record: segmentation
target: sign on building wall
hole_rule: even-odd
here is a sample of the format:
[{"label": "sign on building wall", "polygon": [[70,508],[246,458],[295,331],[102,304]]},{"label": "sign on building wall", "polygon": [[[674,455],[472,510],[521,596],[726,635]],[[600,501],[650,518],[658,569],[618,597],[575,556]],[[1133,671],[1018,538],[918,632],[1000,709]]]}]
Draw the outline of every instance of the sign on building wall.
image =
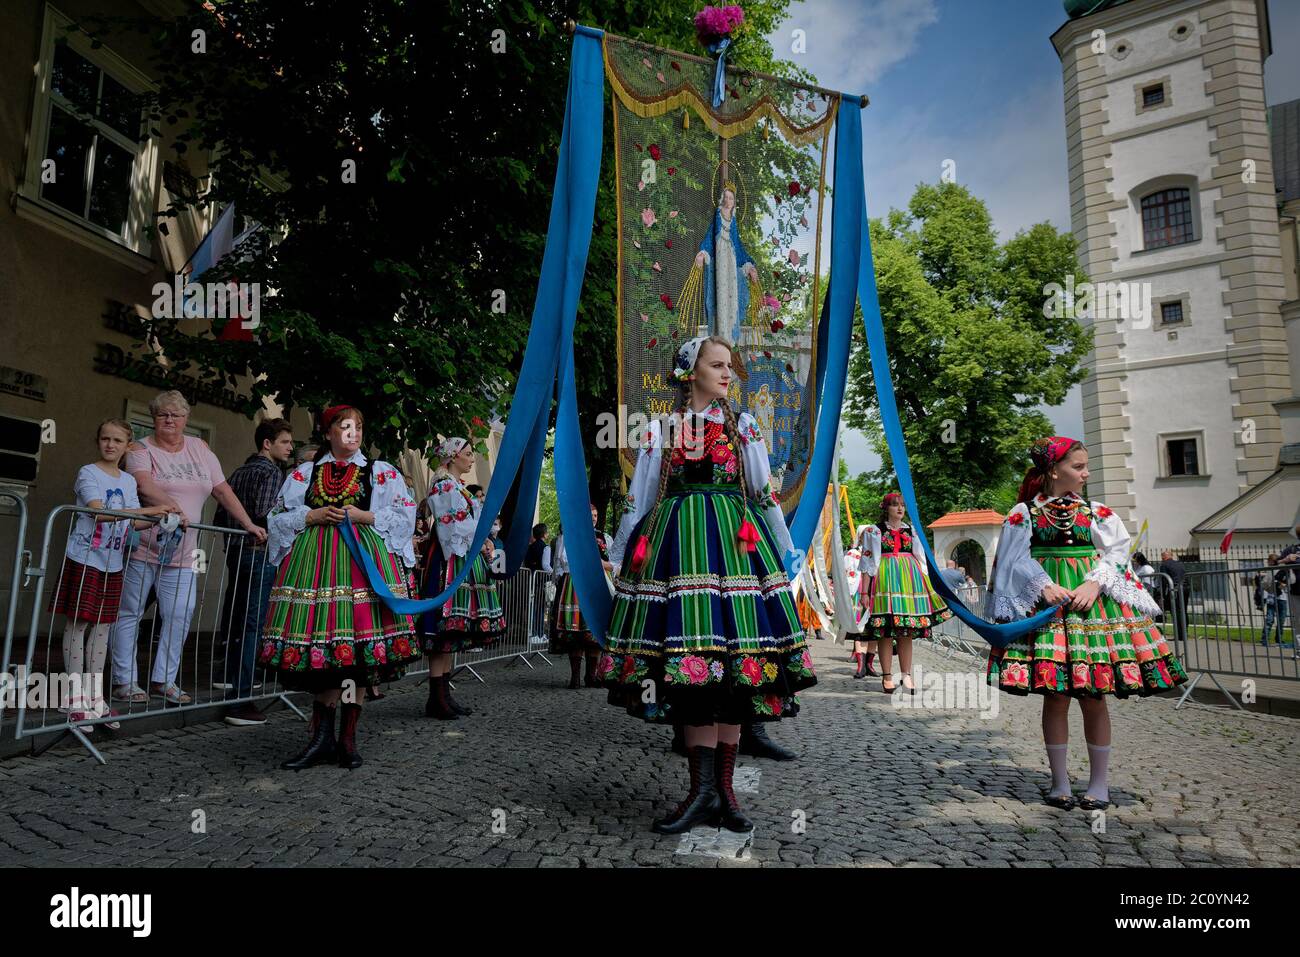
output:
[{"label": "sign on building wall", "polygon": [[5,366],[0,366],[0,394],[6,394],[41,402],[46,402],[47,379],[36,374]]}]

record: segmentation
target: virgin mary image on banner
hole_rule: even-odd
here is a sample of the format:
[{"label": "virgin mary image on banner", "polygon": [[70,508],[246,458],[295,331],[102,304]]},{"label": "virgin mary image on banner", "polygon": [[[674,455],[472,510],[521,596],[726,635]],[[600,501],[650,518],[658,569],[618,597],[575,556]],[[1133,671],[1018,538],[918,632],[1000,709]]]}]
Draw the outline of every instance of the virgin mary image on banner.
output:
[{"label": "virgin mary image on banner", "polygon": [[734,343],[741,342],[741,323],[748,313],[750,296],[747,280],[757,283],[758,275],[754,262],[739,237],[735,182],[726,179],[709,228],[702,239],[694,264],[704,268],[704,304],[709,334],[725,335]]}]

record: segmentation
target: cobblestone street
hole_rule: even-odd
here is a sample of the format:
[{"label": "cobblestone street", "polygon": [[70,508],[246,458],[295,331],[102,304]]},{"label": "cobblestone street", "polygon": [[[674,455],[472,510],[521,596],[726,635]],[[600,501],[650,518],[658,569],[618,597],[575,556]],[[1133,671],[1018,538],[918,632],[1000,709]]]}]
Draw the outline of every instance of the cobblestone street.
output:
[{"label": "cobblestone street", "polygon": [[[560,867],[638,865],[729,866],[1149,866],[1296,865],[1300,799],[1300,723],[1290,719],[1157,699],[1111,703],[1116,738],[1110,786],[1114,805],[1102,821],[1040,803],[1048,775],[1039,733],[1040,702],[999,696],[996,718],[972,710],[896,709],[875,680],[853,681],[844,645],[814,642],[820,685],[804,694],[801,717],[773,727],[773,737],[801,754],[797,763],[742,758],[736,778],[742,804],[757,823],[752,839],[702,828],[678,838],[651,833],[650,820],[673,806],[686,788],[685,761],[669,752],[670,730],[642,725],[603,703],[603,691],[566,691],[567,663],[482,667],[486,685],[462,675],[457,696],[477,713],[452,724],[423,719],[424,686],[413,681],[366,708],[358,743],[367,764],[353,773],[326,766],[295,774],[277,766],[304,744],[304,726],[291,712],[279,711],[260,729],[211,724],[105,743],[106,767],[76,748],[0,763],[0,864],[103,866],[487,865]],[[1071,711],[1071,776],[1080,792],[1088,779],[1080,714]],[[916,655],[922,670],[974,670],[971,658],[944,659],[928,646]]]}]

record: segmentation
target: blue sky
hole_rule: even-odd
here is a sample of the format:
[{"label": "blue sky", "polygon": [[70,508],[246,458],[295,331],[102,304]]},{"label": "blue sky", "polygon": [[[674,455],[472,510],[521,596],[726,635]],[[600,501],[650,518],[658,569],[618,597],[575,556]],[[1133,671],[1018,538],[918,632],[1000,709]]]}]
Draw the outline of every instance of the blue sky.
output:
[{"label": "blue sky", "polygon": [[[870,96],[871,104],[864,112],[865,171],[869,213],[874,216],[905,206],[917,182],[938,180],[944,160],[954,160],[957,180],[988,204],[1001,239],[1037,222],[1047,221],[1063,231],[1070,227],[1061,66],[1049,37],[1066,20],[1060,0],[806,0],[793,6],[788,21],[771,36],[777,56],[793,60],[814,73],[822,86]],[[1293,50],[1300,35],[1300,2],[1272,0],[1270,18],[1275,53],[1266,62],[1265,81],[1269,104],[1300,98],[1300,60],[1275,51]],[[1044,409],[1059,433],[1083,437],[1081,402],[1077,387],[1062,406]],[[861,435],[846,434],[844,456],[852,474],[876,467],[879,461]],[[806,53],[791,53],[791,31],[806,31]]]}]

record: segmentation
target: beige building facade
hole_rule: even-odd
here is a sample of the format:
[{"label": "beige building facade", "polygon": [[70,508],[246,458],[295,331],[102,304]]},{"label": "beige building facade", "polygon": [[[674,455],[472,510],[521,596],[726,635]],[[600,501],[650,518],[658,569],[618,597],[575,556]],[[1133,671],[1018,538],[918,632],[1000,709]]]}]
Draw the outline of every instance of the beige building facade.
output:
[{"label": "beige building facade", "polygon": [[[1090,317],[1096,340],[1083,390],[1085,438],[1090,450],[1090,494],[1120,512],[1134,533],[1147,521],[1150,543],[1187,548],[1215,535],[1228,507],[1265,483],[1277,484],[1284,444],[1300,441],[1300,424],[1293,430],[1296,346],[1290,321],[1295,303],[1294,218],[1280,217],[1262,71],[1272,49],[1266,0],[1120,0],[1069,20],[1051,37],[1063,69],[1072,222],[1082,264],[1093,284],[1122,283],[1134,293],[1126,308]],[[1255,530],[1276,541],[1300,504],[1268,496],[1279,511]]]}]

